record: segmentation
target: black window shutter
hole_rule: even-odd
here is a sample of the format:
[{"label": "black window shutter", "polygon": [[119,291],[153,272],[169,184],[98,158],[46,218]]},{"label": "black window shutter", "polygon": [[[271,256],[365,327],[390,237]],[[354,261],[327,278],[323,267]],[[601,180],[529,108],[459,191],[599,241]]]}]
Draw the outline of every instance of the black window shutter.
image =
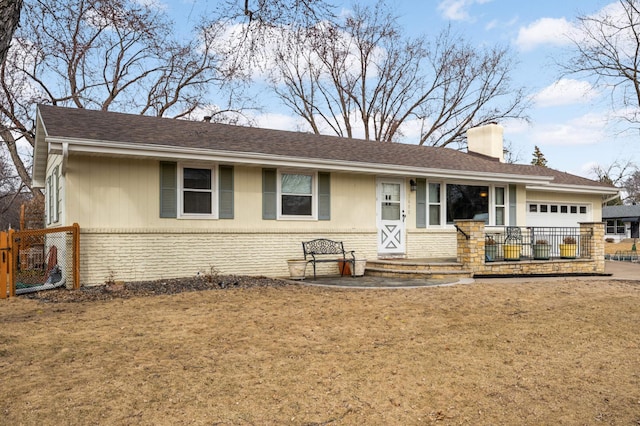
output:
[{"label": "black window shutter", "polygon": [[173,162],[160,162],[160,218],[177,218],[177,163]]},{"label": "black window shutter", "polygon": [[233,219],[234,215],[234,171],[233,166],[220,165],[219,168],[219,219]]},{"label": "black window shutter", "polygon": [[277,169],[263,169],[262,173],[263,177],[262,212],[263,219],[268,220],[275,220],[277,217]]}]

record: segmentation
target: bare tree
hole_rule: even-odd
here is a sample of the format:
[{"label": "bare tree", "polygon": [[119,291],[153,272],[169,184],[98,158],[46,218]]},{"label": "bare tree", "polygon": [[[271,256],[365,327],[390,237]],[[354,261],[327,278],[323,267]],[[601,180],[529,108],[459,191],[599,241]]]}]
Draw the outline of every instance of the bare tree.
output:
[{"label": "bare tree", "polygon": [[636,169],[623,183],[627,196],[625,199],[625,204],[636,204],[640,203],[640,170]]},{"label": "bare tree", "polygon": [[32,190],[28,165],[23,160],[30,157],[34,141],[34,107],[40,103],[106,110],[114,110],[161,116],[188,117],[197,108],[205,106],[210,97],[217,95],[215,91],[228,85],[234,71],[219,68],[222,62],[215,47],[216,37],[225,29],[221,26],[196,27],[192,41],[181,42],[174,37],[172,24],[163,11],[133,0],[114,0],[107,2],[99,0],[28,0],[24,13],[24,24],[17,32],[7,59],[0,69],[0,138],[23,184]]},{"label": "bare tree", "polygon": [[[590,172],[598,181],[612,185],[621,188],[625,188],[628,184],[633,190],[633,176],[639,172],[635,164],[630,160],[616,160],[604,168],[602,165],[597,165],[591,168]],[[627,196],[619,197],[608,201],[606,205],[620,205],[630,200],[628,196],[633,194],[627,190]],[[640,187],[636,187],[636,189],[640,189]]]},{"label": "bare tree", "polygon": [[8,158],[0,152],[0,230],[4,230],[10,227],[17,228],[19,225],[19,210],[20,203],[26,199],[26,195],[24,191],[19,178],[14,171]]},{"label": "bare tree", "polygon": [[[331,15],[332,10],[332,6],[328,3],[321,0],[243,0],[244,7],[242,13],[252,22],[269,26],[282,25],[300,24],[304,25],[317,22]],[[237,1],[231,0],[227,2],[227,10],[237,11]]]},{"label": "bare tree", "polygon": [[20,16],[23,0],[0,0],[0,64],[4,62],[6,56],[14,33],[20,21]]},{"label": "bare tree", "polygon": [[569,56],[567,61],[560,64],[564,74],[575,74],[590,78],[597,84],[611,91],[612,107],[619,112],[619,117],[633,124],[640,123],[640,2],[636,0],[618,0],[617,7],[607,7],[595,15],[578,17],[578,30],[569,36],[573,42],[572,50],[574,54]]},{"label": "bare tree", "polygon": [[446,29],[430,43],[424,38],[411,39],[404,36],[396,19],[383,1],[372,7],[355,6],[352,14],[346,15],[338,22],[323,22],[311,28],[286,29],[271,67],[275,71],[271,76],[272,87],[285,104],[308,123],[314,132],[319,133],[325,129],[343,137],[354,137],[356,130],[361,129],[365,139],[381,141],[396,141],[401,135],[402,125],[416,119],[423,128],[416,143],[441,146],[465,142],[464,133],[470,127],[508,118],[523,118],[527,103],[523,89],[512,89],[510,75],[514,63],[507,49],[497,47],[485,50],[476,49],[468,42]]},{"label": "bare tree", "polygon": [[635,164],[632,160],[616,160],[606,166],[597,165],[591,168],[590,172],[598,181],[615,186],[621,186],[624,181],[630,177],[634,170],[638,170]]}]

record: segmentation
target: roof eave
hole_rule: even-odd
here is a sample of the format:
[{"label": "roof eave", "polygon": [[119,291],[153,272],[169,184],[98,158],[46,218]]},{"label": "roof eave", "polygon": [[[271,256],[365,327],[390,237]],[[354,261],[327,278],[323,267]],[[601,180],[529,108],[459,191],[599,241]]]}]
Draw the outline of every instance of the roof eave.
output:
[{"label": "roof eave", "polygon": [[45,187],[47,160],[48,156],[46,138],[47,133],[45,124],[40,114],[39,107],[36,110],[36,121],[35,144],[33,152],[32,177],[32,187],[37,188],[43,188]]},{"label": "roof eave", "polygon": [[616,195],[620,192],[618,188],[609,188],[600,186],[580,185],[558,184],[551,183],[548,185],[543,186],[533,185],[527,185],[526,189],[534,191],[548,191],[568,193],[598,194],[603,195]]},{"label": "roof eave", "polygon": [[237,151],[221,151],[160,145],[134,144],[119,142],[92,140],[86,140],[61,137],[48,137],[49,153],[54,154],[62,154],[64,144],[68,146],[69,153],[80,153],[98,155],[156,158],[162,159],[166,158],[182,160],[228,162],[251,165],[267,165],[285,167],[301,167],[350,172],[395,175],[413,175],[417,177],[424,177],[476,181],[505,182],[527,184],[546,185],[554,178],[546,176],[524,175],[419,167],[391,164],[369,163],[338,160],[297,157]]}]

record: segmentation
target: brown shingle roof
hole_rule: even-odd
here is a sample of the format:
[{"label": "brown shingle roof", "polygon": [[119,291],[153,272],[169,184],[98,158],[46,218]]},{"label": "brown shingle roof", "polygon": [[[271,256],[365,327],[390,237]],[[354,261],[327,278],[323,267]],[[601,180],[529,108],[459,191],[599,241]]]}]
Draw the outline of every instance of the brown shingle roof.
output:
[{"label": "brown shingle roof", "polygon": [[221,151],[236,153],[254,153],[311,160],[338,160],[362,164],[399,166],[403,167],[513,175],[517,176],[552,177],[555,184],[566,185],[595,186],[607,188],[611,186],[577,176],[542,167],[502,163],[482,156],[472,155],[447,148],[369,141],[314,134],[182,120],[82,109],[68,108],[40,105],[39,112],[46,129],[46,136],[73,139],[134,144]]}]

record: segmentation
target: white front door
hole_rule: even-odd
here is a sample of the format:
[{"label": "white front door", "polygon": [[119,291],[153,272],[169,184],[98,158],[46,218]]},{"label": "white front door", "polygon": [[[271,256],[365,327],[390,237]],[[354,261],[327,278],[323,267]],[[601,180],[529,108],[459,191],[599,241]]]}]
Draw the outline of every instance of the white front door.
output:
[{"label": "white front door", "polygon": [[378,179],[377,184],[377,213],[378,235],[378,253],[390,255],[403,255],[405,252],[405,216],[404,185],[402,179]]}]

